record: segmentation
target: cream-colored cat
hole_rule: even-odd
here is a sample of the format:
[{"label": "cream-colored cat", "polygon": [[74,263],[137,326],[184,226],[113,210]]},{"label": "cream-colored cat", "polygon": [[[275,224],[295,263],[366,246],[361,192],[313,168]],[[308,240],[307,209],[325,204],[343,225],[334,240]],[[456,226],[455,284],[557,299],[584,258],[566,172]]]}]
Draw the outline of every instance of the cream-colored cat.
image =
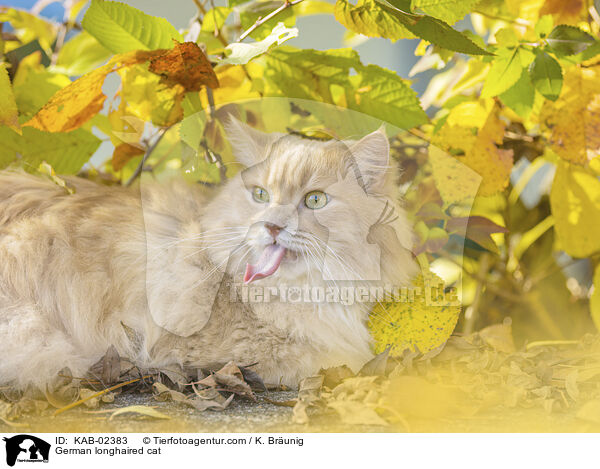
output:
[{"label": "cream-colored cat", "polygon": [[[142,369],[178,365],[205,367],[233,360],[240,365],[253,365],[266,382],[296,385],[298,380],[328,366],[347,364],[356,369],[372,356],[366,322],[371,303],[358,303],[346,306],[336,300],[299,302],[273,297],[266,301],[242,301],[243,283],[261,291],[305,287],[351,287],[361,285],[406,285],[416,268],[410,252],[411,231],[397,200],[394,178],[389,170],[388,141],[382,132],[371,133],[358,142],[319,142],[288,135],[264,134],[233,120],[227,130],[237,158],[248,167],[213,195],[203,188],[176,182],[168,185],[141,184],[141,191],[104,187],[75,177],[68,181],[77,190],[72,196],[52,182],[18,172],[0,172],[0,385],[45,387],[64,366],[80,377],[113,345]],[[388,223],[381,224],[382,213],[394,211]]]}]

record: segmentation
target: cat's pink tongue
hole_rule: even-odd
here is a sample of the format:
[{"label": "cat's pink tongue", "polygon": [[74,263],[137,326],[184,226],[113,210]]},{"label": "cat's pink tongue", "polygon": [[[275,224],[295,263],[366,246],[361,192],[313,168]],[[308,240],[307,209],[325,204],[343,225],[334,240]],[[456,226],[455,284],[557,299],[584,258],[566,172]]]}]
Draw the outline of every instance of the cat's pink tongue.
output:
[{"label": "cat's pink tongue", "polygon": [[276,244],[271,244],[264,249],[257,263],[258,264],[247,264],[244,279],[244,283],[248,284],[257,279],[268,277],[277,271],[286,252],[286,248]]}]

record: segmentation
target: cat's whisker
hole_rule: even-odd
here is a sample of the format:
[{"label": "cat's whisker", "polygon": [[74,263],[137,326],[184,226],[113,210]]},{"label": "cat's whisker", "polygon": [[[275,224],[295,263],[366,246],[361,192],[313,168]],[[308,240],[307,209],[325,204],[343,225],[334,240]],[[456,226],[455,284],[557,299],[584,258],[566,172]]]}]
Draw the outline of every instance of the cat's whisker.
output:
[{"label": "cat's whisker", "polygon": [[216,272],[224,266],[228,262],[230,257],[234,255],[238,250],[245,246],[244,242],[231,252],[227,258],[212,269],[201,279],[195,283],[192,287],[193,288],[197,287],[199,285],[205,281],[209,278]]},{"label": "cat's whisker", "polygon": [[[241,263],[247,255],[251,252],[252,248],[252,246],[251,245],[247,245],[247,247],[243,254],[241,255],[237,265],[233,273],[235,273],[237,272],[239,268]],[[243,243],[246,244],[248,243]]]},{"label": "cat's whisker", "polygon": [[[365,281],[360,274],[359,274],[340,257],[333,248],[326,243],[317,236],[313,234],[310,234],[316,242],[320,242],[334,257],[334,259],[343,270],[345,275],[349,278],[353,275],[356,278],[353,280]],[[351,275],[348,275],[349,272]],[[325,254],[323,257],[325,258]]]},{"label": "cat's whisker", "polygon": [[205,230],[195,235],[181,238],[180,236],[161,235],[160,238],[170,238],[174,240],[155,247],[156,248],[160,248],[165,246],[174,245],[184,242],[189,241],[193,241],[206,238],[210,236],[215,236],[227,234],[236,233],[246,232],[249,228],[240,226],[241,227],[231,227],[216,229],[209,230]]},{"label": "cat's whisker", "polygon": [[211,243],[211,245],[200,248],[196,250],[192,253],[183,257],[184,260],[194,256],[198,254],[207,250],[219,248],[221,249],[225,249],[239,245],[240,240],[237,238],[227,238],[215,243]]},{"label": "cat's whisker", "polygon": [[[174,242],[166,243],[162,245],[155,246],[150,249],[153,251],[159,251],[156,255],[149,260],[149,262],[153,262],[167,250],[177,245],[185,242],[204,241],[210,241],[211,245],[215,245],[215,241],[219,242],[225,240],[239,238],[243,236],[241,229],[229,232],[225,232],[218,234],[217,233],[207,236],[204,234],[194,237],[184,238]],[[192,246],[178,246],[178,249],[198,249],[197,244]],[[233,238],[229,235],[235,235]],[[191,254],[190,257],[194,255],[195,254]],[[210,246],[204,248],[210,248]]]}]

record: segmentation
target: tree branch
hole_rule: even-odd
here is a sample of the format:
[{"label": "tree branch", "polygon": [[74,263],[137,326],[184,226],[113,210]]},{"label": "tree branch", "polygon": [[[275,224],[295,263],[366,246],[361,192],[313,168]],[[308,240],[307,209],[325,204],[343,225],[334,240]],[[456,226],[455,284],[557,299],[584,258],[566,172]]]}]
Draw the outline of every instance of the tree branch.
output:
[{"label": "tree branch", "polygon": [[148,159],[153,152],[156,148],[166,133],[171,127],[171,126],[163,128],[159,131],[159,134],[152,145],[147,149],[142,159],[139,164],[134,173],[125,184],[126,187],[130,187],[141,174]]},{"label": "tree branch", "polygon": [[297,0],[293,1],[285,0],[281,6],[264,17],[259,17],[254,24],[240,35],[238,42],[243,41],[249,35],[259,27],[280,13],[286,9],[295,5],[303,1],[304,0]]}]

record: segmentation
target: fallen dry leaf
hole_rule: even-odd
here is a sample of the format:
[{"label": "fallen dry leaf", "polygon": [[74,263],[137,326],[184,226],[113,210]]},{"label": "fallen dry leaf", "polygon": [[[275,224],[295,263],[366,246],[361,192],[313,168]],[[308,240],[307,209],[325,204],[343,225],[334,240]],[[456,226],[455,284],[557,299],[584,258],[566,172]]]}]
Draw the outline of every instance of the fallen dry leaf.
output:
[{"label": "fallen dry leaf", "polygon": [[323,385],[326,387],[332,389],[342,382],[344,379],[354,377],[355,375],[349,367],[345,365],[334,367],[324,369],[320,369],[319,374],[324,376]]},{"label": "fallen dry leaf", "polygon": [[389,424],[375,412],[375,410],[363,403],[355,401],[333,401],[326,404],[337,412],[343,422],[350,425],[367,425],[388,426]]},{"label": "fallen dry leaf", "polygon": [[389,354],[392,346],[388,346],[384,351],[380,353],[371,360],[366,363],[361,369],[358,374],[360,376],[380,376],[384,375],[386,371]]},{"label": "fallen dry leaf", "polygon": [[120,415],[131,413],[148,417],[159,419],[170,419],[171,417],[162,413],[151,407],[139,405],[132,405],[114,410],[110,410],[111,414],[108,420],[112,420],[116,417]]}]

